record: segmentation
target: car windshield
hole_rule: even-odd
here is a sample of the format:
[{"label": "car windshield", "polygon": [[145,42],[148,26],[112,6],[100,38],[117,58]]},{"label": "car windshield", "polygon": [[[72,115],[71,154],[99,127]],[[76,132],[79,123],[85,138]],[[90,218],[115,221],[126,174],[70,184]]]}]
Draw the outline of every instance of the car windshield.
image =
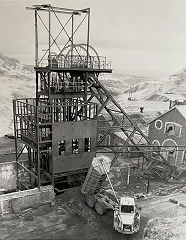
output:
[{"label": "car windshield", "polygon": [[130,205],[122,205],[121,208],[121,212],[124,213],[133,213],[134,211],[134,206]]}]

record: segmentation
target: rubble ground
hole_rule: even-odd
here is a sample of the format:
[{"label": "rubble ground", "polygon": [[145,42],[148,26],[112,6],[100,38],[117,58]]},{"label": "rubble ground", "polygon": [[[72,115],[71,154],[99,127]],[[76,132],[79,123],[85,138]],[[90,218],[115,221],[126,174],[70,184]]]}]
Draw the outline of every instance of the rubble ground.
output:
[{"label": "rubble ground", "polygon": [[[172,198],[184,203],[186,189],[184,181],[180,182],[166,182],[159,179],[154,179],[150,181],[149,194],[146,193],[147,187],[147,180],[142,177],[143,170],[135,168],[131,168],[130,177],[130,183],[128,187],[126,185],[128,168],[127,161],[125,163],[121,158],[117,161],[122,161],[122,164],[116,163],[112,168],[110,174],[111,181],[115,189],[119,195],[128,195],[136,197],[137,205],[142,206],[141,215],[141,225],[139,233],[135,234],[131,236],[127,235],[123,235],[113,230],[113,212],[108,210],[104,216],[98,216],[94,210],[89,208],[85,203],[84,197],[80,191],[80,187],[72,188],[67,190],[61,194],[56,196],[55,202],[55,206],[49,207],[48,205],[33,209],[14,215],[4,215],[0,220],[0,239],[96,239],[100,240],[105,239],[109,240],[114,239],[123,240],[127,239],[134,240],[139,240],[143,238],[144,230],[148,221],[145,239],[162,239],[160,238],[152,238],[153,233],[156,236],[160,228],[160,224],[167,224],[167,227],[161,229],[168,229],[168,218],[174,218],[174,222],[178,227],[174,231],[181,231],[184,221],[184,214],[181,223],[180,221],[182,212],[186,212],[186,209],[169,201]],[[148,220],[160,217],[162,219],[156,220],[152,220],[149,224]],[[105,187],[109,187],[108,181],[106,182]],[[171,222],[169,228],[171,228],[173,222]],[[149,232],[149,229],[156,229]],[[152,228],[152,223],[154,227]]]},{"label": "rubble ground", "polygon": [[186,230],[186,197],[185,193],[175,193],[170,195],[160,197],[157,199],[152,201],[152,200],[148,202],[148,200],[143,202],[143,206],[146,206],[142,214],[147,216],[151,219],[149,219],[146,227],[144,231],[144,235],[143,240],[157,240],[155,239],[162,240],[185,240]]},{"label": "rubble ground", "polygon": [[48,206],[43,206],[38,209],[33,209],[32,217],[25,219],[24,213],[15,215],[15,214],[4,215],[1,219],[0,230],[0,239],[32,239],[36,238],[47,239],[72,239],[77,238],[82,239],[84,234],[86,238],[86,235],[91,233],[91,237],[96,238],[96,231],[99,226],[98,226],[96,213],[91,209],[86,206],[82,198],[79,188],[76,188],[67,190],[64,194],[62,194],[56,197],[55,204],[52,208]]}]

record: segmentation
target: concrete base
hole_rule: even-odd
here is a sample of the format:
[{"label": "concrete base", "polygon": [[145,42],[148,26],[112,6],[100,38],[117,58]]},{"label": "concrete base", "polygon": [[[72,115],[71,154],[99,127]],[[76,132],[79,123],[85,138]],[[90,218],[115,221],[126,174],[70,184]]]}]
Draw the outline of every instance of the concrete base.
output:
[{"label": "concrete base", "polygon": [[21,191],[0,195],[0,213],[1,215],[9,213],[18,213],[25,209],[32,208],[36,208],[41,205],[49,203],[53,203],[54,199],[55,199],[54,188],[50,185],[46,186],[41,186],[40,190],[37,188]]},{"label": "concrete base", "polygon": [[[8,162],[0,163],[0,192],[11,192],[11,191],[16,189],[17,187],[17,163],[14,161],[10,162]],[[18,175],[19,180],[25,184],[25,185],[30,183],[30,177],[29,173],[24,170],[23,168],[19,168],[19,177]],[[21,163],[23,166],[28,167],[28,161],[26,160],[21,161]],[[6,158],[9,159],[10,154],[8,154],[7,153]],[[0,156],[0,160],[2,160],[2,155]],[[3,155],[4,158],[6,156],[4,155]]]}]

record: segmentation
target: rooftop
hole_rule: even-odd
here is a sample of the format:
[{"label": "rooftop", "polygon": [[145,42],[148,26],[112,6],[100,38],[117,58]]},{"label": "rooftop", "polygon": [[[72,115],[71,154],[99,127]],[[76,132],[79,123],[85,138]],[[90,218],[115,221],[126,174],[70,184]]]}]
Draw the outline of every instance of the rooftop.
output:
[{"label": "rooftop", "polygon": [[186,120],[186,105],[179,105],[175,106],[175,107]]},{"label": "rooftop", "polygon": [[162,115],[157,117],[150,122],[149,121],[149,125],[150,123],[155,121],[156,120],[160,117],[163,116],[168,113],[175,109],[177,109],[177,110],[183,117],[184,118],[186,119],[186,105],[175,105],[174,107],[170,109],[166,112],[162,114]]}]

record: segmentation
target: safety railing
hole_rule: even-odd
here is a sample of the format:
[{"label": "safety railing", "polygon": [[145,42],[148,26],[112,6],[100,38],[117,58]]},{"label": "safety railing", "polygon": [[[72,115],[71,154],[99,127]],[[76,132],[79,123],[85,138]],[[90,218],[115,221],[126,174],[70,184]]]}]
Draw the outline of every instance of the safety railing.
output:
[{"label": "safety railing", "polygon": [[97,103],[87,103],[75,101],[70,101],[63,103],[62,102],[58,103],[55,102],[51,105],[48,104],[45,99],[41,99],[36,107],[36,99],[30,99],[25,99],[13,100],[14,110],[14,114],[16,129],[15,133],[16,137],[21,139],[26,142],[33,147],[37,147],[38,139],[40,143],[48,143],[52,141],[51,125],[52,123],[61,122],[75,121],[90,120],[97,118]]},{"label": "safety railing", "polygon": [[39,101],[38,102],[38,106],[36,106],[36,99],[20,99],[18,100],[14,100],[14,116],[19,117],[20,129],[25,134],[27,134],[29,130],[32,134],[35,133],[35,124],[49,123],[69,121],[77,121],[95,119],[97,116],[97,103],[86,103],[78,101],[59,102],[58,103],[54,102],[54,104],[50,105],[44,99]]},{"label": "safety railing", "polygon": [[99,69],[111,69],[111,61],[107,61],[106,57],[99,56],[99,58],[96,56],[89,56],[87,59],[87,56],[81,55],[74,55],[64,56],[58,55],[60,56],[52,56],[51,59],[43,59],[40,61],[39,62],[37,67],[42,67],[61,68],[69,69],[74,68],[78,68]]}]

